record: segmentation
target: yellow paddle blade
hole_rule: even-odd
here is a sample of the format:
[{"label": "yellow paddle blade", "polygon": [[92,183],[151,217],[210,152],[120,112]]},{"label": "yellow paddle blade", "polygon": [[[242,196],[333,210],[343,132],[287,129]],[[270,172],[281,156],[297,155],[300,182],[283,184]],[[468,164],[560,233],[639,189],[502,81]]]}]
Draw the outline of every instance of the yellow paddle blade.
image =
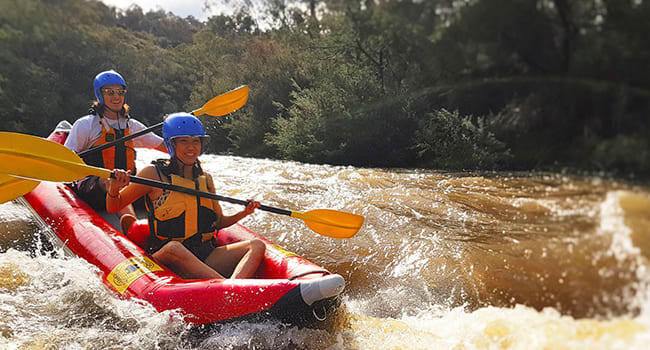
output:
[{"label": "yellow paddle blade", "polygon": [[86,165],[75,152],[58,143],[38,137],[24,134],[7,132],[0,132],[0,173],[45,181],[64,182],[77,180],[90,175],[94,175],[102,177],[110,177],[111,171]]},{"label": "yellow paddle blade", "polygon": [[348,238],[353,236],[358,232],[364,221],[364,217],[359,215],[328,209],[316,209],[305,213],[294,211],[290,212],[292,217],[303,219],[309,228],[318,233],[327,236],[335,238]]},{"label": "yellow paddle blade", "polygon": [[32,191],[40,182],[18,178],[12,176],[7,174],[0,174],[0,203],[4,203],[13,200],[26,194]]},{"label": "yellow paddle blade", "polygon": [[191,112],[192,115],[198,116],[204,114],[215,116],[221,116],[226,115],[235,111],[242,107],[247,101],[249,90],[248,85],[242,85],[242,86],[215,97],[206,103],[200,108]]}]

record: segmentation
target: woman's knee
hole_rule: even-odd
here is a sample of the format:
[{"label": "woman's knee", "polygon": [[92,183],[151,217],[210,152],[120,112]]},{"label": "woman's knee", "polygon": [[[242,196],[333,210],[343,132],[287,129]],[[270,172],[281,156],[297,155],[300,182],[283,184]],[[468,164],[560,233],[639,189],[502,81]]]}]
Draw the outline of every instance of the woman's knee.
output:
[{"label": "woman's knee", "polygon": [[250,248],[252,253],[257,254],[264,254],[264,253],[266,249],[266,245],[262,240],[258,239],[254,239],[250,241]]},{"label": "woman's knee", "polygon": [[179,242],[175,241],[172,241],[165,244],[159,251],[154,254],[154,256],[165,261],[181,261],[185,259],[189,251]]}]

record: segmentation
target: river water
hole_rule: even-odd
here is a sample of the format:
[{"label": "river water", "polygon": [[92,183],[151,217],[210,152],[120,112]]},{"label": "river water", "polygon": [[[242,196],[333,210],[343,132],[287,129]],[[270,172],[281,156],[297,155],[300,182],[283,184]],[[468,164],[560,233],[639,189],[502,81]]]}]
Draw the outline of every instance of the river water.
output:
[{"label": "river water", "polygon": [[[332,166],[226,156],[203,155],[204,168],[214,175],[217,193],[241,199],[254,198],[265,204],[291,210],[334,209],[364,215],[366,223],[355,237],[341,240],[325,237],[310,230],[301,220],[259,211],[241,222],[285,248],[342,275],[347,282],[340,310],[321,328],[295,328],[272,322],[235,322],[198,334],[187,329],[172,312],[159,314],[151,306],[132,300],[121,300],[104,286],[93,267],[81,259],[68,257],[46,239],[46,229],[21,202],[0,204],[0,349],[633,349],[648,349],[650,344],[650,189],[597,178],[533,173],[509,174],[444,173],[420,170],[390,170]],[[154,151],[140,151],[141,163],[161,155]],[[225,203],[224,209],[228,214],[241,208]]]}]

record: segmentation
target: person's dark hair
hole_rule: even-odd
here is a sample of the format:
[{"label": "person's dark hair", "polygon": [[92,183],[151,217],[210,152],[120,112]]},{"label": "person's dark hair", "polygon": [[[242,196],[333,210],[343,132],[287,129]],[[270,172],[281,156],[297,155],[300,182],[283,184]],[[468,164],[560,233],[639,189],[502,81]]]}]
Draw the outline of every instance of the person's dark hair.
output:
[{"label": "person's dark hair", "polygon": [[[89,109],[89,114],[97,115],[101,117],[103,117],[105,106],[105,105],[100,104],[99,101],[95,100],[92,104]],[[125,103],[119,113],[122,117],[129,118],[129,113],[130,107],[129,105]]]}]

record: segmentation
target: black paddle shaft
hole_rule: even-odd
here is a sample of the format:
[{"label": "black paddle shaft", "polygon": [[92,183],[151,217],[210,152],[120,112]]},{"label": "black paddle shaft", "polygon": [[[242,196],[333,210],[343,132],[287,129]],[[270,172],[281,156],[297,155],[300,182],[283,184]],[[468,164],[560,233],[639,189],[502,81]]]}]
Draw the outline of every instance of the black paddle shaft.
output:
[{"label": "black paddle shaft", "polygon": [[[250,203],[248,201],[227,197],[208,192],[198,191],[193,189],[158,181],[130,175],[130,179],[132,182],[150,186],[170,190],[184,193],[196,196],[242,205],[246,206]],[[292,212],[288,210],[262,205],[258,209],[282,215],[292,216]],[[115,177],[112,173],[110,177]]]}]

